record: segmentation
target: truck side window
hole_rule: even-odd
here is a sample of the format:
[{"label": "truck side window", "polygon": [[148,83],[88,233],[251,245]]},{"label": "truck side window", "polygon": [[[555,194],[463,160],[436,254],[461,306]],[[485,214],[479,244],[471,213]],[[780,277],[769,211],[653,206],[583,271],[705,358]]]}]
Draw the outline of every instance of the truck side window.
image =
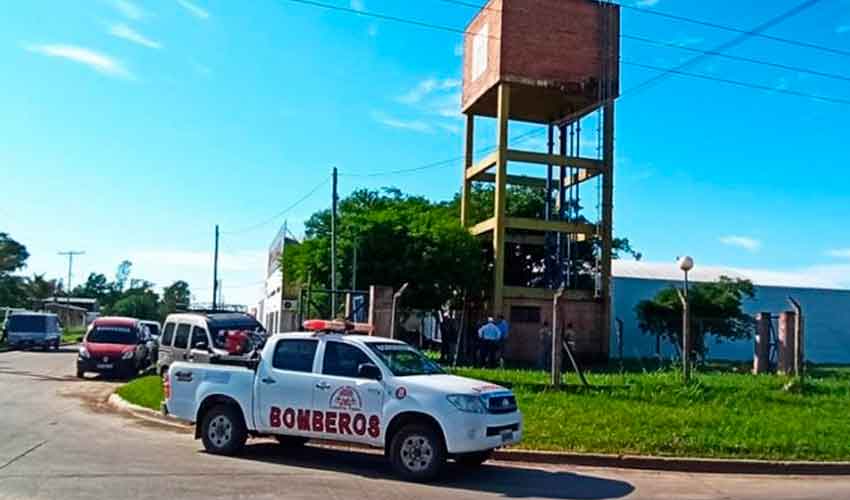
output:
[{"label": "truck side window", "polygon": [[177,328],[175,337],[174,346],[176,348],[182,349],[186,349],[188,345],[189,336],[190,330],[190,325],[186,324],[180,324]]},{"label": "truck side window", "polygon": [[174,329],[174,323],[167,323],[164,328],[162,336],[160,340],[160,344],[166,346],[170,346],[172,340]]},{"label": "truck side window", "polygon": [[279,341],[275,347],[273,362],[273,367],[277,369],[284,370],[302,372],[312,372],[313,364],[318,342],[317,340],[303,339],[297,339],[288,340],[284,339]]},{"label": "truck side window", "polygon": [[363,351],[354,346],[340,342],[332,342],[328,341],[325,348],[322,374],[329,375],[354,378],[358,378],[358,369],[361,364],[373,362]]}]

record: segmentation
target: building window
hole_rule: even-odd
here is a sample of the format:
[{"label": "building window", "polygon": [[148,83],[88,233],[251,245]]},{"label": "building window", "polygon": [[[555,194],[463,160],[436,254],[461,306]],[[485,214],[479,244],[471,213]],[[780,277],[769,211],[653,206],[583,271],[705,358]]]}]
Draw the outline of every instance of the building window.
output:
[{"label": "building window", "polygon": [[541,310],[539,307],[529,306],[512,306],[510,310],[510,321],[513,323],[532,323],[539,324],[541,321]]}]

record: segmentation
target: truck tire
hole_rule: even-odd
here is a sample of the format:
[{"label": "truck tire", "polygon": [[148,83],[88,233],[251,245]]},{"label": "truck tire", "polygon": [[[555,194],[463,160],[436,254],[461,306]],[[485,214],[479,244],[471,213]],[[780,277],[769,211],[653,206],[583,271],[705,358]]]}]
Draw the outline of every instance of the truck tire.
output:
[{"label": "truck tire", "polygon": [[441,435],[432,426],[415,423],[404,426],[393,436],[388,450],[390,463],[395,473],[404,480],[420,482],[430,481],[437,477],[445,462],[446,458],[445,445]]},{"label": "truck tire", "polygon": [[306,437],[296,436],[292,436],[278,435],[274,437],[282,447],[289,448],[295,448],[303,446],[310,440]]},{"label": "truck tire", "polygon": [[493,450],[487,450],[483,451],[459,454],[454,457],[456,462],[463,467],[477,467],[481,465],[492,457]]},{"label": "truck tire", "polygon": [[201,423],[201,434],[204,447],[207,452],[222,455],[233,455],[242,450],[247,438],[247,430],[240,412],[231,405],[216,405],[205,414]]}]

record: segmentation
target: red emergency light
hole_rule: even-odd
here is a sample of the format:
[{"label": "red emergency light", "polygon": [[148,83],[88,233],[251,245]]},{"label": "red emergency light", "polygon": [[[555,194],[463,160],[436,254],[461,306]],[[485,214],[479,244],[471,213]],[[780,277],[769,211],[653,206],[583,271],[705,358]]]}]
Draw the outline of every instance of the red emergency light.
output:
[{"label": "red emergency light", "polygon": [[371,324],[365,323],[358,323],[342,320],[309,319],[303,322],[303,326],[306,331],[321,332],[354,333],[352,332],[371,334],[373,329]]}]

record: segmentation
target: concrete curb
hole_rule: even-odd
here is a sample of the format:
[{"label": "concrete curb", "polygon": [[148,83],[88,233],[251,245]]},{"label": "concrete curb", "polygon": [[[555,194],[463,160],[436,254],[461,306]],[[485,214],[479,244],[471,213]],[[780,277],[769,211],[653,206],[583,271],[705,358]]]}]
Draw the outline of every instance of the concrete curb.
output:
[{"label": "concrete curb", "polygon": [[162,425],[181,430],[193,430],[193,426],[162,415],[160,412],[128,402],[116,393],[112,393],[106,401],[108,405],[116,411],[131,415],[140,419],[157,424]]},{"label": "concrete curb", "polygon": [[[579,466],[699,473],[768,475],[811,475],[815,476],[850,475],[850,462],[775,461],[645,456],[556,452],[514,449],[495,450],[494,459],[502,461],[536,464]],[[157,411],[130,403],[120,397],[117,393],[112,393],[106,402],[116,410],[150,422],[182,430],[191,430],[195,427],[164,416]],[[372,448],[353,444],[321,440],[315,442],[320,447],[339,449],[375,450]]]}]

